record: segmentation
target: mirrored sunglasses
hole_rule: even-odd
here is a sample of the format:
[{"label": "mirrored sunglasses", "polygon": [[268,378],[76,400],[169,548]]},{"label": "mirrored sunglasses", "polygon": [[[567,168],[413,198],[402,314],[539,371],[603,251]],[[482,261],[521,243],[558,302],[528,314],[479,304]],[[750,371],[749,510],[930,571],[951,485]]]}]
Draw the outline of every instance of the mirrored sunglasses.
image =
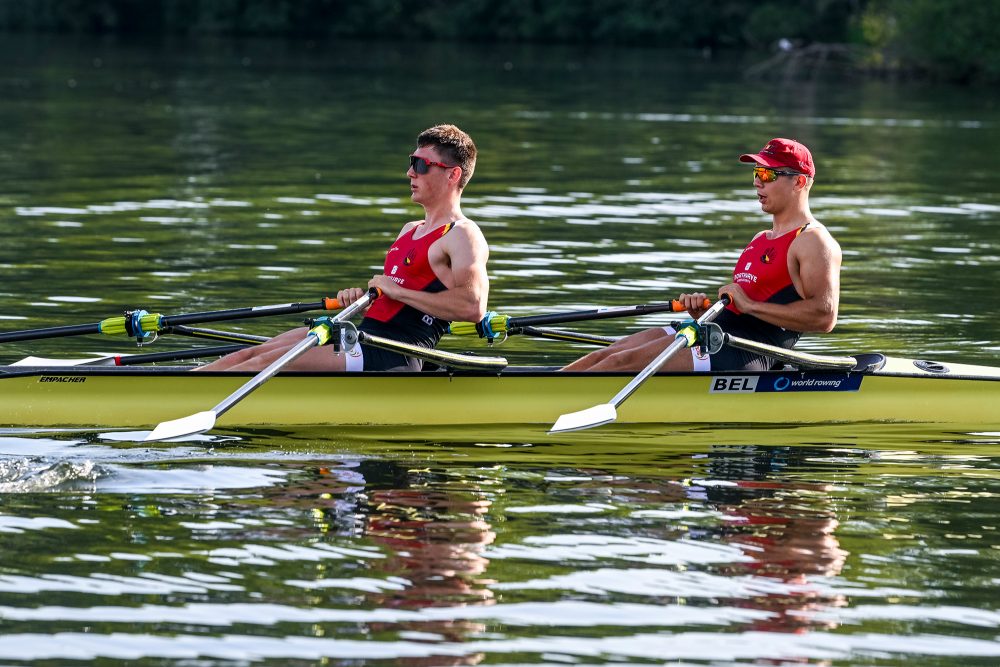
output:
[{"label": "mirrored sunglasses", "polygon": [[770,183],[775,181],[779,175],[795,176],[802,175],[798,172],[788,171],[783,171],[767,167],[758,166],[753,168],[754,177],[759,179],[763,183]]}]

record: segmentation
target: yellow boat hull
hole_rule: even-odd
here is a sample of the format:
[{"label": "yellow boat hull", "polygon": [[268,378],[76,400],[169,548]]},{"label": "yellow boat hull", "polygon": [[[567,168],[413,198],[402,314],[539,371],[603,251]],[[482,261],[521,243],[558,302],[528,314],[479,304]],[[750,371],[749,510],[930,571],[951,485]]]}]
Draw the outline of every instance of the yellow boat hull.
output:
[{"label": "yellow boat hull", "polygon": [[[618,408],[618,423],[644,425],[683,423],[730,424],[813,424],[847,422],[892,422],[958,424],[1000,427],[1000,368],[950,365],[945,373],[918,370],[910,360],[890,359],[880,371],[872,372],[789,371],[748,374],[664,374],[653,376]],[[445,373],[279,374],[219,418],[217,427],[337,424],[395,426],[537,424],[548,428],[560,415],[606,402],[633,377],[629,374],[573,374],[510,368],[502,373]],[[180,368],[113,368],[79,367],[38,369],[8,367],[0,373],[0,426],[23,428],[78,427],[109,428],[149,428],[160,422],[207,410],[238,388],[252,375],[192,373]]]}]

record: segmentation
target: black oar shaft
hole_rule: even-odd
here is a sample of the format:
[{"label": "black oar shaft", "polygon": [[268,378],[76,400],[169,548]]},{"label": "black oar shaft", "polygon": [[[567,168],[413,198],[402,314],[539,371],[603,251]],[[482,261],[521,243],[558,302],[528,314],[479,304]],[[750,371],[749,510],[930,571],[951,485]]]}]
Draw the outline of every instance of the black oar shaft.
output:
[{"label": "black oar shaft", "polygon": [[0,343],[61,337],[96,334],[100,333],[100,323],[64,326],[29,330],[16,331],[0,333]]},{"label": "black oar shaft", "polygon": [[649,304],[607,308],[532,316],[511,317],[507,324],[508,328],[534,326],[542,326],[560,323],[624,317],[630,317],[663,312],[678,312],[678,302]]},{"label": "black oar shaft", "polygon": [[260,344],[265,342],[270,339],[267,337],[241,333],[196,327],[191,327],[180,325],[175,325],[161,330],[165,334],[177,334],[196,338],[245,344]]},{"label": "black oar shaft", "polygon": [[[143,328],[150,327],[147,333],[162,330],[170,326],[291,314],[315,310],[334,310],[341,307],[337,299],[325,298],[316,302],[294,303],[251,307],[164,316],[159,316],[157,326],[143,324]],[[102,328],[110,323],[118,324],[114,333],[121,333],[123,317],[119,317],[91,324],[52,327],[0,333],[0,343],[95,334],[110,333]],[[155,322],[158,316],[146,314],[146,317]]]},{"label": "black oar shaft", "polygon": [[279,315],[300,313],[315,310],[331,310],[339,308],[339,303],[334,299],[325,299],[317,302],[296,303],[251,307],[196,313],[163,316],[160,321],[161,327],[165,328],[170,326],[242,319]]},{"label": "black oar shaft", "polygon": [[602,336],[594,334],[547,328],[527,327],[519,327],[515,329],[509,329],[507,333],[510,335],[526,335],[539,338],[603,346],[608,346],[618,341],[617,337]]},{"label": "black oar shaft", "polygon": [[235,344],[186,350],[170,351],[130,355],[120,355],[115,357],[115,366],[127,366],[166,361],[172,361],[221,356],[246,348],[248,345]]}]

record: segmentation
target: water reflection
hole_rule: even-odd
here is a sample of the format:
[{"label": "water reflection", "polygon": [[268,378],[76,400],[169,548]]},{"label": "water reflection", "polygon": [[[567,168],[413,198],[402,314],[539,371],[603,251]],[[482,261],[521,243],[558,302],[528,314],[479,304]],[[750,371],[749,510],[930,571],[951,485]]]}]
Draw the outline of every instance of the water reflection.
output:
[{"label": "water reflection", "polygon": [[[495,604],[495,597],[488,585],[495,582],[483,577],[490,563],[484,552],[497,536],[486,519],[491,503],[474,485],[455,491],[446,491],[432,480],[433,472],[401,469],[396,477],[405,488],[373,490],[369,496],[364,533],[371,542],[383,548],[389,557],[378,565],[380,571],[391,578],[401,580],[402,587],[377,593],[369,598],[369,602],[381,609],[408,609],[447,608],[453,612],[447,618],[388,624],[373,624],[373,632],[390,630],[407,639],[437,643],[461,642],[486,633],[487,624],[475,618],[466,618],[457,608]],[[472,651],[464,655],[447,658],[436,656],[431,659],[406,658],[402,662],[408,665],[440,664],[463,665],[477,664],[485,657],[485,653]]]},{"label": "water reflection", "polygon": [[[820,663],[877,647],[898,655],[929,656],[920,639],[948,627],[962,635],[934,649],[952,655],[981,650],[1000,620],[988,612],[988,552],[997,539],[988,505],[1000,479],[996,458],[966,442],[939,440],[937,454],[824,446],[737,445],[742,435],[694,430],[686,435],[691,452],[646,441],[607,447],[485,447],[407,441],[370,447],[368,454],[318,455],[318,440],[302,434],[260,434],[256,443],[233,440],[199,452],[188,444],[159,459],[148,449],[62,443],[68,457],[78,447],[95,467],[111,469],[115,492],[22,494],[6,505],[0,525],[0,547],[9,570],[0,578],[0,624],[6,629],[0,657],[30,659],[121,656],[125,646],[141,642],[140,660],[179,659],[176,641],[196,642],[206,654],[248,659],[258,650],[274,659],[324,655],[389,658],[409,664],[472,664],[500,656],[604,661],[610,653],[632,659],[741,660]],[[65,640],[57,649],[29,642],[31,628],[58,626]],[[59,458],[59,440],[39,441],[49,458]],[[888,621],[910,624],[895,634],[880,631]],[[170,478],[161,488],[149,484],[156,470]],[[7,438],[11,454],[31,438]],[[240,642],[244,649],[230,653],[224,640]],[[702,436],[717,444],[694,445]]]},{"label": "water reflection", "polygon": [[383,562],[384,571],[393,577],[402,577],[410,583],[406,588],[381,601],[382,606],[417,609],[435,606],[448,606],[492,603],[494,596],[487,586],[490,581],[478,578],[485,573],[490,561],[483,554],[496,536],[489,523],[483,520],[490,504],[488,500],[462,500],[451,498],[443,492],[414,489],[399,489],[373,492],[365,532],[372,542],[390,551],[389,559]]},{"label": "water reflection", "polygon": [[[612,470],[586,469],[566,470],[546,476],[552,482],[573,481],[577,504],[520,508],[528,512],[543,512],[569,533],[564,540],[529,538],[529,544],[502,547],[495,556],[553,562],[568,558],[577,565],[573,573],[502,586],[508,590],[567,590],[625,599],[649,595],[663,604],[700,607],[710,604],[723,604],[726,608],[754,611],[733,628],[745,632],[783,632],[826,631],[837,627],[828,610],[847,606],[847,596],[829,585],[841,573],[849,555],[836,536],[839,520],[830,496],[835,490],[833,484],[782,480],[816,468],[815,459],[824,455],[813,450],[745,446],[722,448],[699,458],[691,476],[616,475]],[[657,568],[649,570],[611,566],[615,560]],[[612,523],[599,517],[619,514],[628,507],[626,515]],[[863,460],[846,461],[847,472]]]},{"label": "water reflection", "polygon": [[807,630],[832,630],[838,626],[826,613],[830,608],[847,606],[847,597],[815,582],[840,575],[849,554],[841,546],[836,534],[839,523],[830,507],[802,506],[812,498],[825,496],[834,490],[831,484],[778,483],[744,479],[736,482],[737,488],[750,492],[740,502],[720,504],[719,508],[726,513],[725,522],[731,525],[724,540],[738,546],[753,561],[733,564],[724,569],[727,575],[761,578],[782,583],[781,590],[766,592],[749,600],[733,600],[732,604],[739,606],[747,605],[768,612],[766,618],[750,624],[748,630],[774,632],[801,632]]},{"label": "water reflection", "polygon": [[[317,570],[315,581],[297,580],[294,585],[316,592],[343,589],[365,592],[363,606],[375,609],[396,609],[414,612],[430,608],[457,608],[495,603],[489,579],[482,577],[490,564],[485,551],[497,536],[487,519],[492,503],[485,491],[473,480],[387,461],[365,460],[331,462],[325,466],[303,465],[292,484],[277,485],[264,490],[271,511],[295,509],[312,515],[311,529],[336,542],[347,536],[365,548],[365,569],[346,579]],[[437,641],[458,641],[486,630],[484,625],[457,612],[441,618],[415,616],[413,621],[373,622],[372,628],[408,636],[420,633]],[[283,539],[309,539],[310,533],[284,533]],[[332,599],[317,597],[317,603],[328,604]]]}]

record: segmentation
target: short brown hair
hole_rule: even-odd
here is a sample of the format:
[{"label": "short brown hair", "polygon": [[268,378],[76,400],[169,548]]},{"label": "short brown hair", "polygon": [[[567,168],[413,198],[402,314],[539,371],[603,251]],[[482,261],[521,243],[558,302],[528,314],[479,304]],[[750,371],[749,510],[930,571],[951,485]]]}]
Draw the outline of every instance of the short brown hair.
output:
[{"label": "short brown hair", "polygon": [[476,147],[470,136],[455,125],[443,124],[426,129],[417,136],[417,147],[431,147],[436,148],[446,162],[461,167],[462,175],[459,185],[459,189],[464,189],[474,173],[476,163],[477,151]]}]

